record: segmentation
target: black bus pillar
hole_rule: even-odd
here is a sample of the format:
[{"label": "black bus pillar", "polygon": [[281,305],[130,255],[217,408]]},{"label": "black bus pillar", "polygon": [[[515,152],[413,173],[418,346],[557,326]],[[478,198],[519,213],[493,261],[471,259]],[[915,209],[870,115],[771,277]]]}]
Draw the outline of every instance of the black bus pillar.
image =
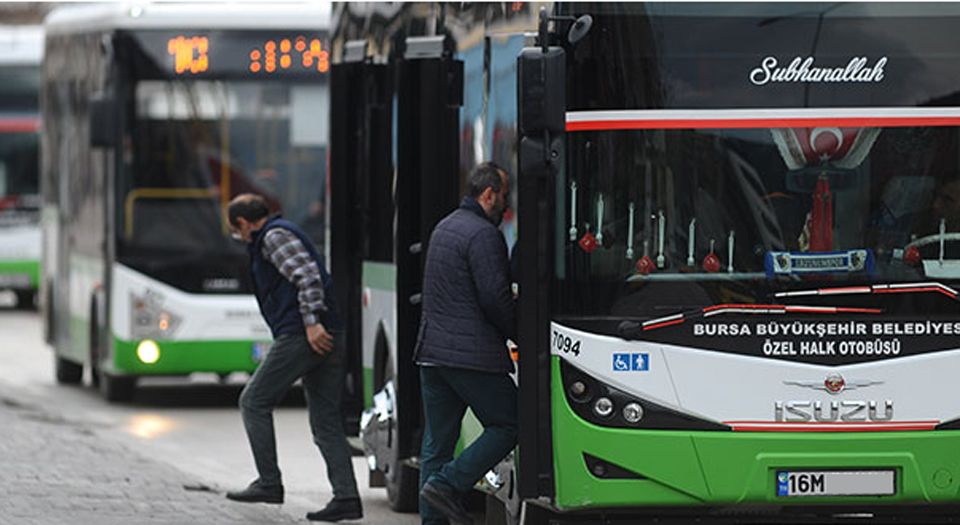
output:
[{"label": "black bus pillar", "polygon": [[552,498],[554,493],[550,412],[550,341],[549,337],[552,270],[555,256],[554,239],[555,178],[560,171],[563,134],[565,127],[565,53],[562,48],[549,46],[546,30],[547,16],[542,10],[539,47],[523,48],[518,58],[519,159],[518,190],[518,233],[520,269],[518,314],[519,378],[519,450],[518,454],[519,496],[523,501],[544,497]]}]

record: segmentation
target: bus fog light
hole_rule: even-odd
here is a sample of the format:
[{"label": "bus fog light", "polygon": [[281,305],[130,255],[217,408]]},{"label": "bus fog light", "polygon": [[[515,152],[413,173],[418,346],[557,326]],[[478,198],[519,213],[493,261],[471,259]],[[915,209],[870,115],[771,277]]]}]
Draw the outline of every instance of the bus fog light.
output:
[{"label": "bus fog light", "polygon": [[569,391],[571,395],[575,398],[582,398],[586,392],[587,388],[585,384],[580,381],[576,381],[570,385]]},{"label": "bus fog light", "polygon": [[633,424],[638,423],[643,418],[644,412],[642,406],[632,401],[623,408],[622,415],[627,422]]},{"label": "bus fog light", "polygon": [[146,339],[139,343],[136,350],[137,356],[140,361],[146,364],[154,364],[159,360],[160,354],[160,350],[158,344],[152,340]]},{"label": "bus fog light", "polygon": [[594,404],[593,409],[596,414],[602,417],[607,417],[611,415],[613,411],[614,407],[613,402],[609,398],[605,397],[600,397]]}]

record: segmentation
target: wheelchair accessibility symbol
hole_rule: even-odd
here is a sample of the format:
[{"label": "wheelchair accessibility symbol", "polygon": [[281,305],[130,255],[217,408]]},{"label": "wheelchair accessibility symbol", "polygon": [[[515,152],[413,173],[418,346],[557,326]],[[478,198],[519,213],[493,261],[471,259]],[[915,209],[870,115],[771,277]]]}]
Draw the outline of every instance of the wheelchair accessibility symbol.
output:
[{"label": "wheelchair accessibility symbol", "polygon": [[628,372],[630,371],[639,372],[649,371],[649,353],[615,353],[613,356],[613,362],[612,367],[614,372]]}]

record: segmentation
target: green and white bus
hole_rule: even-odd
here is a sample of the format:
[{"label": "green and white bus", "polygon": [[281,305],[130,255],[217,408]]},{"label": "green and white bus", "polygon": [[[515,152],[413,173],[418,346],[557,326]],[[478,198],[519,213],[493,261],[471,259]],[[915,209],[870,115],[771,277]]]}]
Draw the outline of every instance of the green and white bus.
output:
[{"label": "green and white bus", "polygon": [[40,269],[41,239],[39,201],[39,122],[40,70],[43,53],[43,28],[36,26],[0,26],[0,78],[5,79],[0,89],[0,288],[15,291],[18,308],[34,309]]},{"label": "green and white bus", "polygon": [[[515,69],[517,112],[520,441],[514,465],[493,473],[481,485],[507,506],[506,518],[530,523],[632,522],[644,517],[768,522],[879,517],[919,520],[955,515],[958,501],[960,408],[954,375],[960,364],[960,67],[957,4],[833,3],[556,3],[534,25]],[[401,9],[348,5],[334,30],[335,61],[363,81],[414,79],[404,67],[422,67],[434,57],[440,86],[456,86],[455,62],[472,37],[483,43],[485,64],[496,63],[496,17],[471,5],[417,4]],[[394,441],[371,439],[371,467],[405,476],[395,466],[415,466],[420,429],[417,386],[409,370],[412,342],[401,338],[401,313],[417,291],[405,288],[401,258],[422,252],[423,229],[413,243],[400,243],[402,187],[443,188],[458,172],[421,170],[426,183],[409,178],[401,160],[388,180],[396,190],[395,298],[396,340],[386,339],[395,353],[379,376],[376,359],[366,361],[380,379],[366,430]],[[369,89],[362,118],[396,119],[393,129],[436,129],[435,156],[451,143],[469,152],[473,137],[462,124],[451,138],[444,120],[423,120],[376,89]],[[415,87],[423,103],[453,107],[457,101]],[[431,39],[453,43],[437,54],[418,46]],[[360,305],[374,298],[366,266]],[[397,69],[376,70],[392,50]],[[537,9],[526,4],[503,4],[500,9]],[[379,144],[383,137],[370,133],[365,144]],[[398,148],[395,159],[417,150]],[[448,212],[421,208],[424,215]]]},{"label": "green and white bus", "polygon": [[46,252],[43,275],[44,320],[56,357],[57,379],[67,383],[79,383],[85,366],[108,400],[123,400],[134,394],[137,377],[202,373],[226,374],[253,371],[271,339],[252,293],[245,245],[231,240],[221,208],[238,192],[262,193],[274,208],[304,227],[320,247],[325,245],[326,118],[328,69],[327,30],[329,12],[314,4],[277,2],[257,5],[212,3],[124,4],[64,8],[53,12],[46,21],[43,114],[43,205]]}]

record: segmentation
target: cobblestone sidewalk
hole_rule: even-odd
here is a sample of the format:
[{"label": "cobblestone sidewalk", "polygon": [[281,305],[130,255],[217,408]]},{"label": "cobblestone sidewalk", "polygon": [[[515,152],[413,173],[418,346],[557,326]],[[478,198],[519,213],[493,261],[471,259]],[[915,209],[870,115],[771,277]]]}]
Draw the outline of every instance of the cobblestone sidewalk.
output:
[{"label": "cobblestone sidewalk", "polygon": [[82,424],[63,419],[37,408],[0,396],[0,524],[5,525],[120,525],[288,524],[297,522],[276,506],[234,503],[171,467],[141,455],[118,443],[101,439]]}]

